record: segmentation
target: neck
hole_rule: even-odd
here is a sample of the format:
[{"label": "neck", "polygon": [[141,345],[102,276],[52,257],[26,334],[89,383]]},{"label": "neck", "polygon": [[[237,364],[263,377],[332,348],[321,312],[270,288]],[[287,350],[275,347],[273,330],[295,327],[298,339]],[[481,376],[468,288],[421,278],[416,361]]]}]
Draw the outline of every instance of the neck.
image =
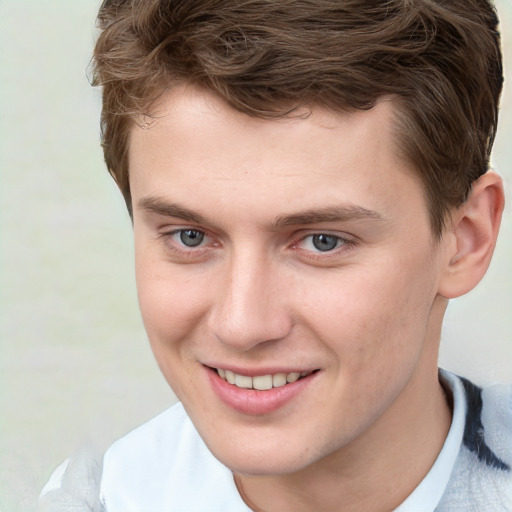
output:
[{"label": "neck", "polygon": [[440,452],[449,430],[451,419],[451,412],[438,378],[437,365],[438,342],[425,344],[425,351],[412,378],[392,405],[364,434],[332,454],[293,474],[264,476],[234,475],[242,498],[252,510],[266,512],[302,512],[317,510],[338,512],[342,504],[344,512],[359,512],[363,510],[374,512],[389,512],[401,504],[413,491],[430,470]]}]

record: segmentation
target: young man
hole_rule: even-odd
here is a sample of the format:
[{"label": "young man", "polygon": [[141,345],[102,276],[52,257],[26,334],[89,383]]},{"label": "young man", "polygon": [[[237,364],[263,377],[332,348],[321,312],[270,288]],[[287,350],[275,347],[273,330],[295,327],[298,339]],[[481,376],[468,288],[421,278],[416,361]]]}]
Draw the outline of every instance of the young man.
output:
[{"label": "young man", "polygon": [[[154,356],[180,403],[114,444],[106,453],[95,503],[109,512],[152,511],[351,511],[400,512],[512,510],[512,393],[502,385],[483,390],[466,380],[437,369],[441,325],[448,300],[470,291],[487,272],[503,209],[502,180],[487,167],[495,131],[502,78],[497,18],[492,7],[483,1],[229,0],[116,0],[103,3],[99,16],[101,32],[95,51],[95,80],[103,89],[103,136],[106,163],[123,194],[133,220],[139,302]],[[42,502],[65,491],[73,461],[56,471]]]}]

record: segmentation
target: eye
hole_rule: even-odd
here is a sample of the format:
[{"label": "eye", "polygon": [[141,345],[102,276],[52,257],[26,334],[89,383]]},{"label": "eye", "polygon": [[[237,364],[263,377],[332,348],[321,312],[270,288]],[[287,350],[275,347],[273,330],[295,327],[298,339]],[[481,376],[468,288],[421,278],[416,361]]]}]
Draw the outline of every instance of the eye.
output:
[{"label": "eye", "polygon": [[331,251],[341,246],[345,241],[338,236],[322,233],[306,236],[303,240],[303,248],[307,250],[326,252]]},{"label": "eye", "polygon": [[329,251],[334,249],[339,246],[340,242],[340,238],[332,235],[322,234],[318,234],[311,237],[311,241],[314,247],[320,251]]},{"label": "eye", "polygon": [[203,241],[206,235],[202,232],[197,230],[186,229],[188,230],[182,230],[178,231],[179,239],[182,244],[188,247],[196,247],[200,245]]},{"label": "eye", "polygon": [[165,227],[172,230],[159,233],[156,238],[160,241],[165,257],[179,263],[191,263],[205,261],[212,256],[212,250],[220,247],[220,242],[206,231],[192,227],[185,227],[172,229],[171,227]]}]

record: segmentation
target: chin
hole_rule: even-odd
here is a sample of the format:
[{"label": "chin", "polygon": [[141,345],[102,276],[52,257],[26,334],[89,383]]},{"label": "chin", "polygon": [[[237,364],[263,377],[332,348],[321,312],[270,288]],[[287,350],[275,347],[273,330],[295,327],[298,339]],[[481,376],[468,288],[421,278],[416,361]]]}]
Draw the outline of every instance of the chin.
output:
[{"label": "chin", "polygon": [[292,474],[301,470],[310,464],[295,460],[285,460],[281,457],[277,460],[268,460],[268,458],[262,459],[255,457],[248,458],[234,457],[225,458],[217,457],[220,462],[230,469],[233,473],[250,476],[271,476]]},{"label": "chin", "polygon": [[293,448],[293,443],[280,442],[262,447],[256,440],[252,443],[245,442],[237,447],[231,438],[232,446],[217,446],[207,443],[210,450],[219,461],[235,473],[244,475],[259,476],[265,476],[291,474],[300,471],[317,461],[319,457],[315,457],[307,442],[303,442],[299,450]]}]

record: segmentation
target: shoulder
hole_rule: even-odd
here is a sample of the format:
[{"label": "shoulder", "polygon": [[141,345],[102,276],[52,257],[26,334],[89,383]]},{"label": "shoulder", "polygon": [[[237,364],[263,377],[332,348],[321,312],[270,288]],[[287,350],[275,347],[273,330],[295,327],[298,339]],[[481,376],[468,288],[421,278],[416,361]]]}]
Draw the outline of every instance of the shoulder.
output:
[{"label": "shoulder", "polygon": [[102,464],[100,459],[94,458],[88,453],[73,456],[56,470],[41,494],[39,510],[51,512],[75,510],[88,510],[96,512],[139,512],[143,510],[160,510],[196,512],[250,512],[240,497],[233,480],[232,473],[215,458],[204,443],[191,422],[181,404],[177,404],[115,442],[105,453]]},{"label": "shoulder", "polygon": [[101,457],[91,448],[82,448],[72,457],[68,459],[55,470],[50,479],[41,492],[38,507],[38,512],[68,512],[72,510],[87,510],[91,512],[105,512],[99,500],[99,488],[101,476]]},{"label": "shoulder", "polygon": [[158,460],[163,463],[162,449],[165,445],[164,452],[168,455],[166,463],[174,457],[184,439],[192,441],[195,431],[182,406],[178,403],[124,436],[113,444],[106,452],[104,458],[104,474],[113,466],[126,465],[135,460],[140,464],[150,460],[153,464]]},{"label": "shoulder", "polygon": [[142,510],[180,510],[199,511],[212,510],[212,502],[220,510],[230,510],[238,512],[246,509],[238,494],[230,471],[211,454],[192,424],[181,404],[177,404],[117,441],[109,448],[104,457],[101,487],[101,501],[108,512],[134,512]]},{"label": "shoulder", "polygon": [[466,379],[448,374],[451,390],[458,388],[459,398],[465,400],[466,412],[462,442],[459,451],[447,489],[437,510],[441,512],[447,511],[482,512],[501,510],[512,510],[512,385],[501,384],[481,387]]},{"label": "shoulder", "polygon": [[512,469],[512,385],[499,384],[486,387],[481,387],[464,378],[459,377],[464,387],[467,404],[467,411],[463,442],[464,447],[470,452],[474,454],[479,461],[488,468],[511,473]]}]

